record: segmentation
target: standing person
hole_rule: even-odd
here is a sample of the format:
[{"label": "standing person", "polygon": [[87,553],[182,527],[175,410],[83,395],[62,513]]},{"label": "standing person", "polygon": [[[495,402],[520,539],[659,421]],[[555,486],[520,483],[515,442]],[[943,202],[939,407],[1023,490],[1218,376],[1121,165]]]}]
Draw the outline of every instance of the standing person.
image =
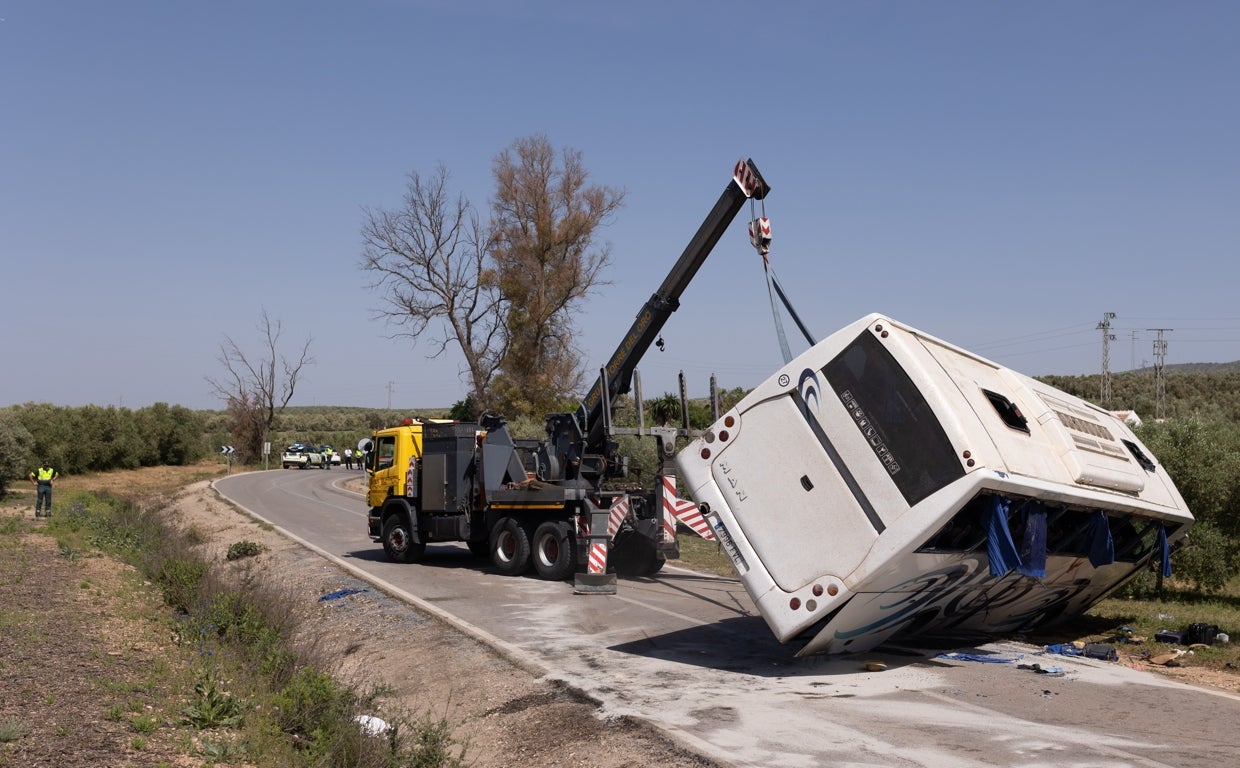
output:
[{"label": "standing person", "polygon": [[50,465],[50,461],[44,460],[41,466],[29,475],[31,482],[36,485],[37,490],[35,516],[39,517],[44,516],[51,517],[52,489],[54,481],[59,475]]},{"label": "standing person", "polygon": [[343,453],[344,457],[344,461],[346,468],[351,470],[353,468],[352,449],[346,446]]}]

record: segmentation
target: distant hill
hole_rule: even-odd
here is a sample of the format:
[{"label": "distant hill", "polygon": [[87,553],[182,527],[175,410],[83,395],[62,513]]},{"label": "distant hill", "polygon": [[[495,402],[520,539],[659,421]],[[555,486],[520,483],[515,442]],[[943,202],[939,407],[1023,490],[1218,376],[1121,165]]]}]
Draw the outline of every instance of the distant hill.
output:
[{"label": "distant hill", "polygon": [[[1165,366],[1166,415],[1170,418],[1196,417],[1240,421],[1240,361],[1226,363],[1190,363]],[[1156,411],[1156,397],[1153,368],[1148,367],[1136,370],[1113,373],[1111,379],[1111,397],[1109,402],[1101,403],[1101,374],[1070,376],[1040,376],[1035,378],[1110,410],[1133,410],[1143,418],[1152,417]]]},{"label": "distant hill", "polygon": [[[1180,373],[1235,373],[1240,372],[1240,360],[1226,363],[1186,363],[1166,365],[1164,369],[1167,374]],[[1138,370],[1153,373],[1152,367]]]}]

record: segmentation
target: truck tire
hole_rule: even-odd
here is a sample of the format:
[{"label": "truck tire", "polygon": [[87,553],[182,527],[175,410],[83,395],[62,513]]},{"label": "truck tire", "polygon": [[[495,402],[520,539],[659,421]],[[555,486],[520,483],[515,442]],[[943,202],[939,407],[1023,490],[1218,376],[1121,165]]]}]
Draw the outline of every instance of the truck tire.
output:
[{"label": "truck tire", "polygon": [[384,522],[382,528],[382,543],[386,555],[391,561],[406,564],[418,562],[422,558],[426,546],[424,542],[415,541],[413,533],[409,526],[409,516],[402,514],[392,514]]},{"label": "truck tire", "polygon": [[498,572],[504,575],[512,576],[524,574],[529,570],[531,563],[531,545],[528,533],[518,521],[511,517],[504,517],[498,521],[492,531],[489,542],[489,549],[493,563]]},{"label": "truck tire", "polygon": [[545,580],[560,581],[571,578],[576,570],[578,550],[578,541],[575,533],[570,525],[563,521],[545,521],[535,531],[532,543],[532,560],[534,568],[539,577]]}]

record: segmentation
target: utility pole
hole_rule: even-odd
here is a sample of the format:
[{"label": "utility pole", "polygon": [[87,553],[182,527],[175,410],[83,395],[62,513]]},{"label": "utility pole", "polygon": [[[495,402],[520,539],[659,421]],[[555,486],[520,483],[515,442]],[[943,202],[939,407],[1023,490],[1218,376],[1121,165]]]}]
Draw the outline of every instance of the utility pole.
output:
[{"label": "utility pole", "polygon": [[1146,329],[1157,332],[1157,337],[1153,343],[1156,407],[1155,417],[1157,421],[1165,420],[1165,380],[1164,369],[1167,350],[1167,344],[1163,333],[1175,330],[1167,328]]},{"label": "utility pole", "polygon": [[1136,342],[1139,331],[1135,330],[1130,331],[1131,347],[1131,367],[1134,371],[1136,368]]},{"label": "utility pole", "polygon": [[1111,397],[1111,379],[1109,343],[1117,338],[1111,332],[1111,320],[1117,316],[1114,312],[1104,312],[1102,321],[1098,324],[1097,329],[1102,330],[1102,361],[1100,398],[1103,405],[1108,405]]},{"label": "utility pole", "polygon": [[392,409],[392,395],[394,384],[393,380],[387,383],[387,409],[390,410]]}]

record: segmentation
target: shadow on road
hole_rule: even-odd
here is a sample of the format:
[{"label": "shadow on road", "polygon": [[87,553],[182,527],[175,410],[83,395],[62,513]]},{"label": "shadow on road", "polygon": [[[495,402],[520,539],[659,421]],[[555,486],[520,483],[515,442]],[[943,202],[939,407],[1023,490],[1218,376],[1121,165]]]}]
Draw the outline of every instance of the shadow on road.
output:
[{"label": "shadow on road", "polygon": [[762,618],[751,616],[731,618],[712,624],[697,626],[612,646],[608,650],[659,660],[760,677],[781,677],[872,674],[879,670],[868,668],[876,663],[887,669],[903,667],[913,664],[936,666],[944,663],[934,659],[941,653],[950,652],[981,656],[991,653],[976,647],[989,638],[975,636],[918,636],[915,645],[891,643],[865,653],[824,655],[796,658],[797,645],[781,645],[776,641]]}]

